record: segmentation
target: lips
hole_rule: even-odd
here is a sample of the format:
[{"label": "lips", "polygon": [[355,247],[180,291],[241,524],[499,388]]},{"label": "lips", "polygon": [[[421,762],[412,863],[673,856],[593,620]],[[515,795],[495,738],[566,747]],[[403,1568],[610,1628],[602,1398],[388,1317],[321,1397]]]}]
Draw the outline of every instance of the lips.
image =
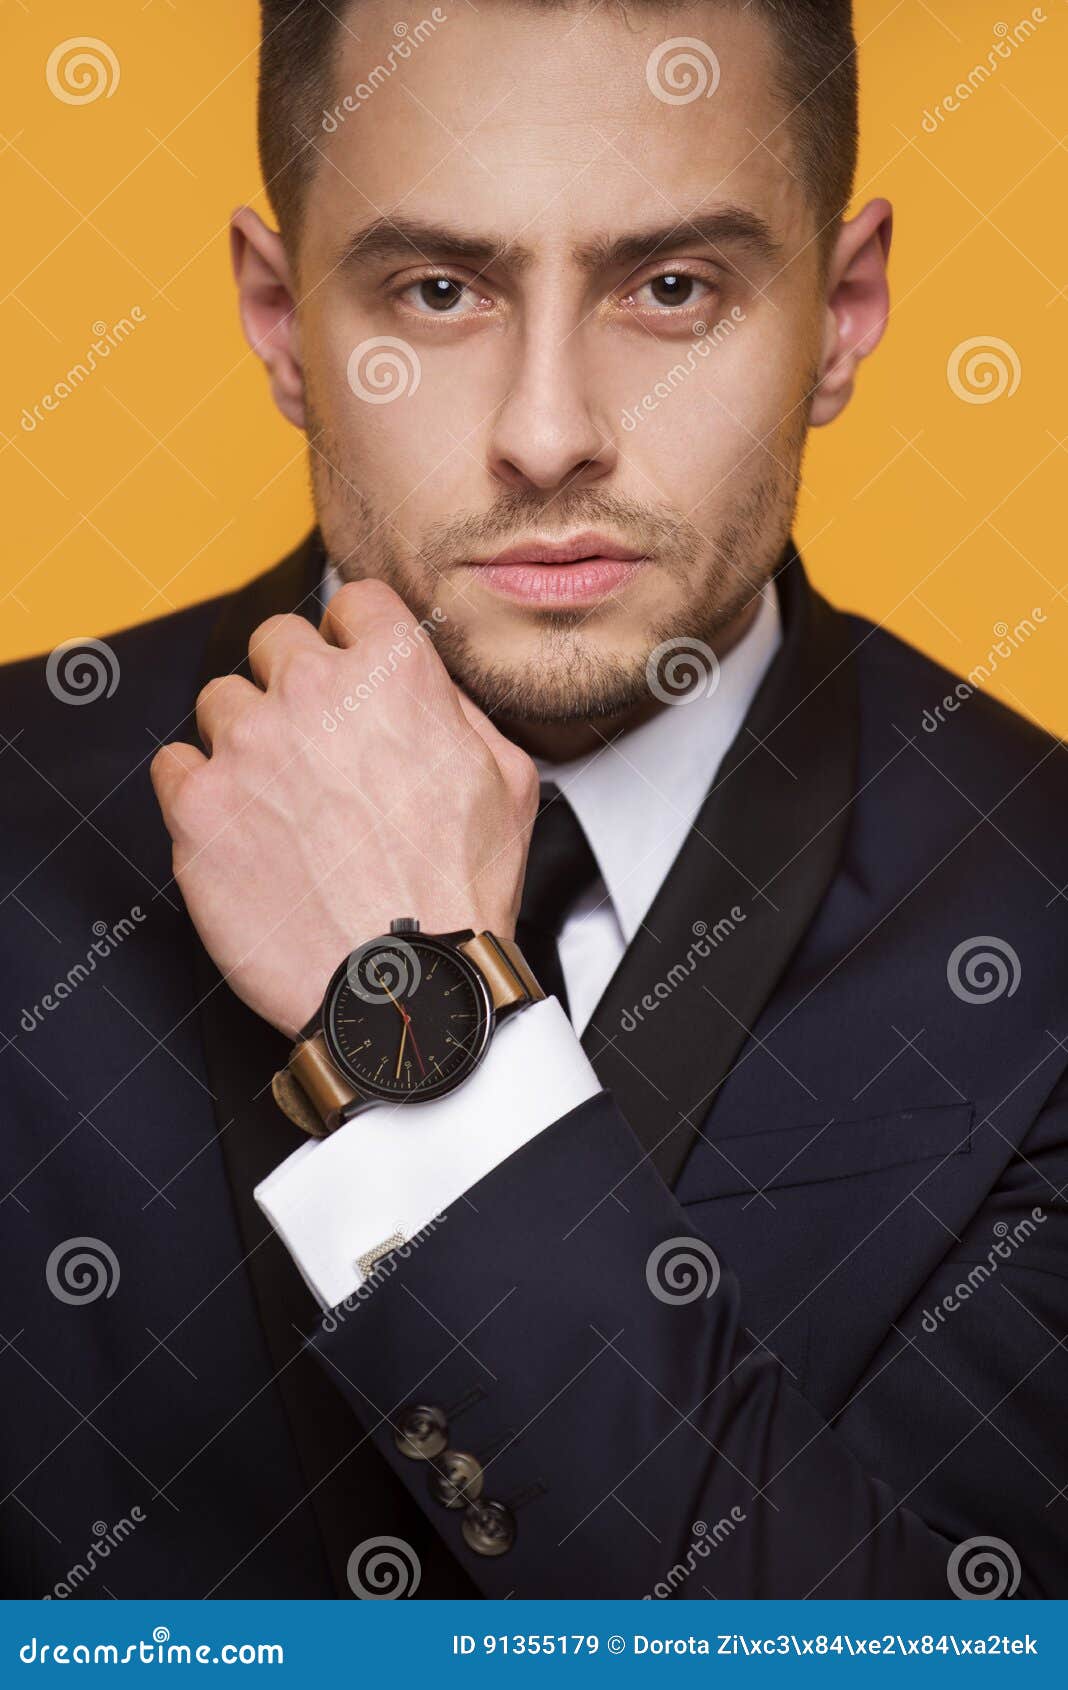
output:
[{"label": "lips", "polygon": [[590,532],[577,535],[565,542],[535,541],[520,544],[500,551],[484,562],[483,566],[503,567],[541,563],[554,565],[571,564],[590,560],[632,562],[640,561],[644,553],[622,545],[599,533]]},{"label": "lips", "polygon": [[619,592],[639,571],[649,556],[599,533],[588,532],[560,541],[535,540],[511,546],[484,560],[473,560],[469,565],[478,583],[498,596],[529,605],[561,606],[589,604]]}]

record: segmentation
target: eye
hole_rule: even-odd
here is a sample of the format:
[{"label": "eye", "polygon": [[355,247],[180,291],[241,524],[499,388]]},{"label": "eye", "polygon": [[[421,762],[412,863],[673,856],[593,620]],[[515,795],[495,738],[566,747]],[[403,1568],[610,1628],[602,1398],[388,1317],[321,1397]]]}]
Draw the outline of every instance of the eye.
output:
[{"label": "eye", "polygon": [[469,286],[443,273],[424,277],[407,285],[398,296],[408,307],[422,314],[464,316],[478,308],[483,301]]},{"label": "eye", "polygon": [[666,270],[631,291],[624,303],[647,309],[651,307],[659,311],[684,308],[704,300],[713,290],[709,283],[693,275],[673,270]]}]

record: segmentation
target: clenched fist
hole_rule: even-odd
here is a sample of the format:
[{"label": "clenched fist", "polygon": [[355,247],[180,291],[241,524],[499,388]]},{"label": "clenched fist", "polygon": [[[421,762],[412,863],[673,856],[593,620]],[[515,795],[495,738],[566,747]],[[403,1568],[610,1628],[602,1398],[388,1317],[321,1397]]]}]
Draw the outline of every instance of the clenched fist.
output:
[{"label": "clenched fist", "polygon": [[209,755],[183,742],[163,746],[151,763],[154,788],[173,842],[174,873],[201,939],[230,986],[255,1012],[293,1036],[316,1010],[332,973],[353,947],[385,930],[396,915],[415,915],[429,932],[469,928],[513,936],[539,786],[534,763],[455,687],[428,636],[390,587],[374,580],[344,585],[332,599],[318,632],[300,616],[272,616],[250,638],[250,662],[257,686],[236,675],[211,681],[197,699],[197,725]]}]

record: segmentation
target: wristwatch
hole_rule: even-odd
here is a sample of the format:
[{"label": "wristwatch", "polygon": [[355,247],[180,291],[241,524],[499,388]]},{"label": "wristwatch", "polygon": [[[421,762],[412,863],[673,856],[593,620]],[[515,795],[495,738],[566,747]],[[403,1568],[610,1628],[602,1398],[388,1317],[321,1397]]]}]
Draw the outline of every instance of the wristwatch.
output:
[{"label": "wristwatch", "polygon": [[389,933],[362,944],[347,957],[330,980],[321,1007],[294,1043],[287,1066],[272,1078],[275,1102],[294,1123],[313,1137],[325,1137],[364,1111],[377,1105],[420,1102],[443,1096],[465,1082],[480,1063],[500,1022],[545,996],[514,941],[470,930],[447,934],[423,934],[416,919],[405,917],[392,921]]}]

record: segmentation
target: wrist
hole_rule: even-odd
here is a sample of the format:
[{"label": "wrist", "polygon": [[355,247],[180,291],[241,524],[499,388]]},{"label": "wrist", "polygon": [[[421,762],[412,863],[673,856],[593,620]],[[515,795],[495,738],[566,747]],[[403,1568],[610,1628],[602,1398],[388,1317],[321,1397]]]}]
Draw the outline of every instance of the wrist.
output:
[{"label": "wrist", "polygon": [[514,943],[516,931],[516,918],[512,910],[495,914],[472,914],[463,919],[455,919],[455,912],[447,912],[430,920],[417,916],[413,918],[391,916],[368,930],[337,942],[330,957],[317,956],[314,965],[299,970],[287,983],[284,1007],[280,1018],[268,1017],[278,1029],[295,1038],[314,1017],[321,1006],[331,979],[342,964],[379,940],[404,937],[403,931],[393,933],[394,921],[415,919],[415,931],[425,935],[467,933],[477,936],[487,932],[500,939]]}]

